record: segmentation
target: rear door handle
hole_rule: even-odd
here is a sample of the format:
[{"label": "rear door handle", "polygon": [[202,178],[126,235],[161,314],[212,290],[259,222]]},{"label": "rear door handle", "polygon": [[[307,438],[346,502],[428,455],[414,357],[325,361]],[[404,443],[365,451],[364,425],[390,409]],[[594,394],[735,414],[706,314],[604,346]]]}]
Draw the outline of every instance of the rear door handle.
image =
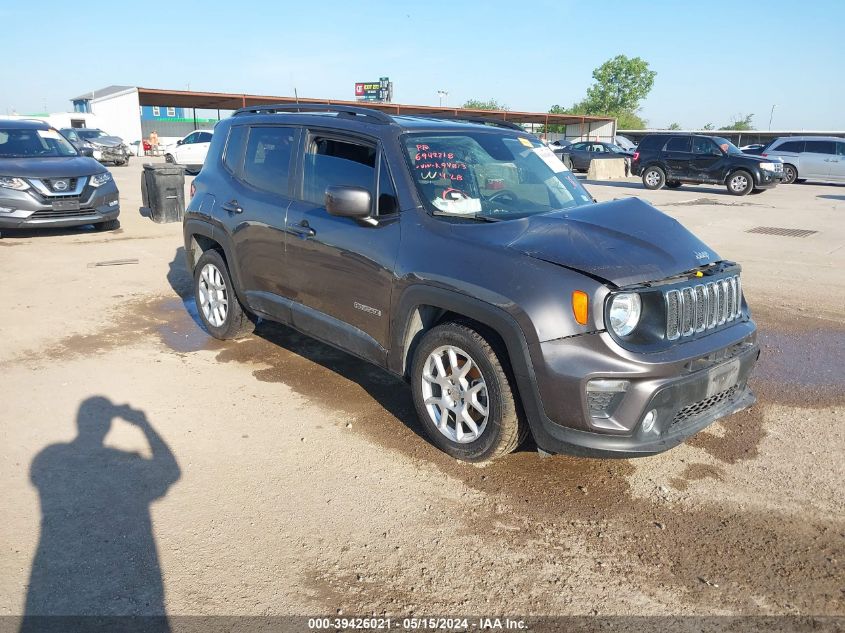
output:
[{"label": "rear door handle", "polygon": [[316,235],[316,231],[308,224],[307,220],[304,220],[298,224],[289,226],[288,229],[290,232],[304,238],[312,237]]},{"label": "rear door handle", "polygon": [[239,204],[237,200],[234,199],[230,201],[221,205],[222,209],[230,213],[239,214],[243,212],[243,208]]}]

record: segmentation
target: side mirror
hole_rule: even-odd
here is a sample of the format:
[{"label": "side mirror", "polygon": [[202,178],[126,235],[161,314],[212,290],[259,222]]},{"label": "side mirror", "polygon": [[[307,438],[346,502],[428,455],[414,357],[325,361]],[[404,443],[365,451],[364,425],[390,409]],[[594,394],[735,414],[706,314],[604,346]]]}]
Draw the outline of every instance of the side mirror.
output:
[{"label": "side mirror", "polygon": [[372,205],[372,195],[367,189],[355,186],[330,186],[326,188],[325,199],[325,206],[329,214],[340,217],[348,217],[358,219],[363,219],[370,216]]},{"label": "side mirror", "polygon": [[82,156],[89,157],[93,157],[94,152],[92,148],[90,147],[83,147],[77,151]]},{"label": "side mirror", "polygon": [[182,141],[181,139],[176,141],[176,145],[179,146],[183,144],[183,139]]}]

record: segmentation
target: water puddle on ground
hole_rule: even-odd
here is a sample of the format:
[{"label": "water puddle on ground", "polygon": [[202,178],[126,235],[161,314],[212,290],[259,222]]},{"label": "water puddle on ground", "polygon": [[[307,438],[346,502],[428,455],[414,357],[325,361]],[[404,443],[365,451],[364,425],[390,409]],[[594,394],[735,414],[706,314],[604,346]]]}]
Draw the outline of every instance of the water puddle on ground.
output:
[{"label": "water puddle on ground", "polygon": [[184,353],[193,352],[206,349],[218,349],[224,344],[210,336],[202,326],[194,297],[187,297],[181,300],[177,297],[163,300],[152,305],[150,311],[152,316],[162,322],[155,327],[163,343],[175,352]]}]

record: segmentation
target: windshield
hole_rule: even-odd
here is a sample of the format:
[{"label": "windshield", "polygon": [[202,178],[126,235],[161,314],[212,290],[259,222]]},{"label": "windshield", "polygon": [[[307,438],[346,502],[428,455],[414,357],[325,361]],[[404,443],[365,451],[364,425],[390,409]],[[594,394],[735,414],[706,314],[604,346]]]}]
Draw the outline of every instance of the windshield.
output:
[{"label": "windshield", "polygon": [[55,130],[51,129],[46,130],[38,129],[0,129],[0,158],[45,157],[57,157],[76,156],[77,152],[69,142]]},{"label": "windshield", "polygon": [[411,168],[417,188],[427,207],[437,215],[508,220],[593,203],[593,198],[553,152],[536,139],[497,132],[479,131],[475,132],[447,132],[408,134],[404,140]]},{"label": "windshield", "polygon": [[722,137],[712,137],[714,142],[719,146],[722,151],[730,155],[739,155],[743,153],[739,150],[731,141]]},{"label": "windshield", "polygon": [[97,129],[77,129],[77,134],[83,138],[88,139],[104,137],[108,135],[101,130]]}]

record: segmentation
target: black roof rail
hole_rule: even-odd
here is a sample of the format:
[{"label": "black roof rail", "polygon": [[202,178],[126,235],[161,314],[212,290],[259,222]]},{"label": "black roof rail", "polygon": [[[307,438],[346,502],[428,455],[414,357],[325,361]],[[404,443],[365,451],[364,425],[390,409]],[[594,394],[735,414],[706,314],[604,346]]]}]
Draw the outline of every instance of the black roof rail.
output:
[{"label": "black roof rail", "polygon": [[410,116],[418,116],[437,119],[448,119],[489,125],[526,132],[521,126],[513,122],[479,115],[465,115],[458,113],[444,113],[440,114],[433,114],[407,115]]},{"label": "black roof rail", "polygon": [[363,107],[327,104],[310,104],[274,104],[260,105],[241,108],[235,111],[233,116],[244,114],[264,114],[310,112],[336,112],[339,116],[347,118],[365,117],[370,118],[375,122],[381,124],[394,124],[392,117],[376,109]]}]

